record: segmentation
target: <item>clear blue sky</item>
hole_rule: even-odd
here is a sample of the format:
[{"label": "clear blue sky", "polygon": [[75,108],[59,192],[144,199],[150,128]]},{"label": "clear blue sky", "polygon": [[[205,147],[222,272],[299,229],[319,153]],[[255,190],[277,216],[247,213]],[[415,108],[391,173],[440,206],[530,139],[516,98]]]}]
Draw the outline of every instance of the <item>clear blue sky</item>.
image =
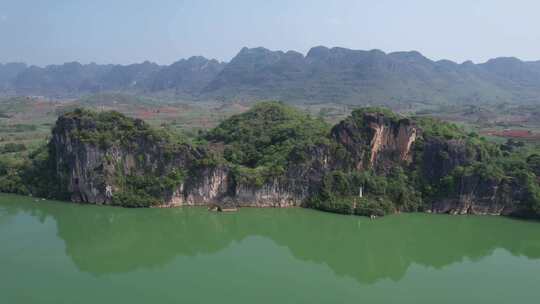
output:
[{"label": "clear blue sky", "polygon": [[197,55],[228,61],[244,46],[253,47],[262,46],[275,50],[296,50],[304,53],[315,45],[340,46],[357,49],[380,49],[384,51],[417,50],[432,59],[449,59],[460,62],[469,59],[479,63],[496,56],[513,56],[528,60],[540,60],[540,1],[536,0],[381,0],[305,1],[283,0],[231,0],[227,1],[195,0],[116,0],[0,0],[0,62],[20,61],[41,65],[71,61],[125,64],[147,60],[168,64],[181,58]]}]

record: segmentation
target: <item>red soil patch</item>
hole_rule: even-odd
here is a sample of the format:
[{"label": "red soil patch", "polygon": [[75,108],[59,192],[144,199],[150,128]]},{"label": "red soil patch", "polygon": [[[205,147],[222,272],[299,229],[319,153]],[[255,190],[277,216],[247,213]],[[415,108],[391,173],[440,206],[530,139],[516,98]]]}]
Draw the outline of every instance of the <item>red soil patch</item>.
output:
[{"label": "red soil patch", "polygon": [[150,119],[155,116],[155,115],[154,111],[146,110],[138,110],[136,115],[137,117],[137,118],[145,120]]},{"label": "red soil patch", "polygon": [[45,101],[38,101],[34,103],[34,107],[40,108],[44,108],[50,106],[50,103]]},{"label": "red soil patch", "polygon": [[505,130],[499,131],[491,130],[493,131],[488,131],[482,132],[483,134],[487,135],[503,137],[509,138],[530,139],[540,139],[540,134],[534,133],[532,131],[528,130]]},{"label": "red soil patch", "polygon": [[156,111],[159,111],[159,113],[170,114],[175,114],[179,112],[179,109],[174,107],[161,107]]}]

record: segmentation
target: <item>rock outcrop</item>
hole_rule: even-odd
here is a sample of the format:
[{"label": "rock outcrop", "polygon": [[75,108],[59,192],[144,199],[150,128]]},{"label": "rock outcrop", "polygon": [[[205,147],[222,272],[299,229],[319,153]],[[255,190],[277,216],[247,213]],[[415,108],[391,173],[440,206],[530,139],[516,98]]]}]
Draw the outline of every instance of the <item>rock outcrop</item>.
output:
[{"label": "rock outcrop", "polygon": [[[121,189],[122,185],[121,181],[126,176],[143,176],[147,175],[164,176],[177,169],[184,169],[189,168],[198,155],[198,151],[187,145],[179,145],[175,147],[174,151],[170,151],[166,143],[154,139],[151,134],[143,132],[149,129],[142,120],[128,120],[133,128],[141,131],[125,138],[103,139],[86,138],[105,131],[99,129],[94,118],[81,113],[63,115],[59,118],[53,131],[50,144],[54,147],[57,173],[67,184],[67,190],[71,195],[71,201],[78,202],[104,204],[112,203],[113,194]],[[166,201],[170,200],[171,193],[164,191],[162,195]],[[122,128],[121,122],[116,121],[113,128]],[[114,131],[113,136],[119,135]]]},{"label": "rock outcrop", "polygon": [[[487,163],[487,152],[465,135],[454,137],[427,132],[422,124],[412,119],[400,117],[390,112],[369,108],[352,112],[352,116],[333,127],[325,141],[297,146],[286,155],[286,165],[271,174],[268,167],[249,167],[223,159],[228,143],[220,142],[205,146],[196,146],[167,137],[139,120],[134,120],[117,113],[92,113],[81,111],[65,114],[58,119],[50,141],[58,179],[63,181],[72,201],[99,204],[114,204],[134,207],[149,206],[165,207],[203,205],[224,205],[266,207],[281,207],[300,206],[315,197],[346,196],[345,200],[366,194],[377,202],[395,199],[393,211],[410,210],[457,214],[489,214],[529,216],[534,213],[532,207],[540,192],[535,192],[539,183],[534,171],[507,174]],[[334,181],[353,190],[339,188],[340,193],[331,194]],[[355,199],[352,207],[334,207],[324,209],[348,210],[360,207]],[[364,205],[361,214],[370,213],[374,206]],[[278,111],[271,106],[267,117],[274,117]],[[261,114],[249,114],[251,119],[261,119]],[[388,187],[368,192],[370,182],[373,188]],[[531,166],[538,167],[534,157],[530,159]],[[378,176],[387,180],[369,181]],[[291,121],[279,118],[286,124]],[[284,149],[275,145],[274,150]],[[394,168],[402,168],[396,174]],[[338,179],[329,180],[328,175]],[[366,173],[374,175],[357,175]]]},{"label": "rock outcrop", "polygon": [[507,180],[499,181],[492,179],[484,179],[477,175],[463,177],[459,181],[459,186],[455,196],[441,199],[434,201],[428,211],[437,213],[486,215],[500,215],[527,216],[527,209],[524,203],[527,199],[527,193],[523,186],[518,183],[514,180]]},{"label": "rock outcrop", "polygon": [[[232,164],[200,164],[216,151],[195,148],[187,144],[173,144],[169,140],[157,137],[149,126],[139,120],[132,120],[117,113],[110,117],[100,118],[94,113],[80,111],[61,116],[55,125],[50,143],[55,151],[56,173],[65,182],[71,201],[98,204],[115,204],[114,199],[115,194],[125,192],[130,185],[126,178],[145,178],[145,182],[140,182],[134,187],[154,187],[148,179],[158,180],[163,179],[175,171],[182,171],[185,176],[175,184],[165,188],[162,183],[158,185],[154,206],[166,207],[226,204],[233,204],[237,206],[280,207],[299,206],[312,193],[317,191],[318,184],[322,178],[322,170],[328,167],[329,157],[327,147],[312,147],[307,152],[310,158],[301,163],[289,166],[284,174],[255,184],[238,178],[234,173]],[[104,129],[98,120],[110,120],[111,124]],[[127,132],[122,129],[129,128],[136,130]]]},{"label": "rock outcrop", "polygon": [[234,175],[231,166],[223,165],[204,167],[194,169],[184,183],[180,185],[166,205],[175,206],[215,205],[230,204],[237,206],[260,207],[287,207],[300,206],[312,194],[318,191],[323,175],[331,166],[329,162],[330,156],[327,147],[320,146],[309,149],[310,159],[299,164],[291,165],[283,175],[267,180],[263,183],[258,185],[241,180]]},{"label": "rock outcrop", "polygon": [[354,161],[354,167],[358,170],[363,170],[373,168],[379,171],[387,171],[390,167],[410,163],[413,157],[412,149],[413,145],[421,131],[409,118],[397,119],[381,113],[369,112],[358,113],[360,117],[352,117],[343,121],[333,128],[332,133],[333,138],[340,144],[344,146],[353,157]]},{"label": "rock outcrop", "polygon": [[422,166],[422,172],[426,179],[433,180],[438,180],[450,174],[456,167],[470,164],[480,159],[474,147],[467,147],[465,140],[451,139],[446,139],[438,137],[428,137],[422,148],[422,153],[417,156],[421,159],[416,159]]}]

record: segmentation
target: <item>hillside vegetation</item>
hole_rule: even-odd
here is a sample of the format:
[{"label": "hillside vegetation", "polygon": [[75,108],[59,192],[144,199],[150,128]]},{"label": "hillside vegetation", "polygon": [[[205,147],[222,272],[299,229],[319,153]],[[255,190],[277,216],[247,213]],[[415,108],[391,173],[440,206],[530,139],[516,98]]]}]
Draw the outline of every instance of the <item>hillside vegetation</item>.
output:
[{"label": "hillside vegetation", "polygon": [[[490,143],[475,133],[467,133],[455,125],[428,118],[413,118],[401,116],[383,108],[370,107],[354,110],[350,117],[333,127],[294,108],[279,102],[262,102],[243,114],[235,115],[210,130],[192,138],[179,136],[166,129],[157,129],[116,112],[94,112],[79,109],[61,116],[53,130],[53,141],[22,159],[2,157],[0,161],[0,191],[60,198],[74,197],[66,185],[74,185],[67,180],[77,167],[73,161],[92,155],[96,167],[82,168],[91,172],[104,171],[92,179],[92,186],[107,179],[116,189],[111,203],[131,207],[152,206],[175,191],[193,191],[213,196],[217,190],[205,193],[217,181],[223,184],[222,197],[234,201],[239,192],[276,191],[279,196],[287,195],[301,198],[303,206],[339,213],[365,215],[382,215],[395,212],[422,211],[468,213],[493,213],[532,217],[540,215],[540,151],[521,148],[517,145]],[[414,140],[410,147],[399,143]],[[376,147],[377,140],[386,144]],[[220,179],[216,180],[216,172],[221,172]],[[82,183],[85,176],[77,179],[77,183]],[[71,143],[68,148],[64,144],[67,139]]]}]

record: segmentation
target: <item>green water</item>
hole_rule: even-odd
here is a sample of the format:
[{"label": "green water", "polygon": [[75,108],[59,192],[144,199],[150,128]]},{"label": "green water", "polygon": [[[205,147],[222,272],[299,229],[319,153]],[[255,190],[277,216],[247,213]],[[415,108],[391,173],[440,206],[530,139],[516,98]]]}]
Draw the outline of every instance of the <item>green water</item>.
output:
[{"label": "green water", "polygon": [[202,208],[152,209],[124,209],[38,201],[18,196],[0,195],[0,303],[311,303],[540,303],[540,223],[493,217],[459,217],[419,214],[397,215],[375,220],[359,217],[343,216],[302,209],[244,209],[232,214],[211,213]]}]

